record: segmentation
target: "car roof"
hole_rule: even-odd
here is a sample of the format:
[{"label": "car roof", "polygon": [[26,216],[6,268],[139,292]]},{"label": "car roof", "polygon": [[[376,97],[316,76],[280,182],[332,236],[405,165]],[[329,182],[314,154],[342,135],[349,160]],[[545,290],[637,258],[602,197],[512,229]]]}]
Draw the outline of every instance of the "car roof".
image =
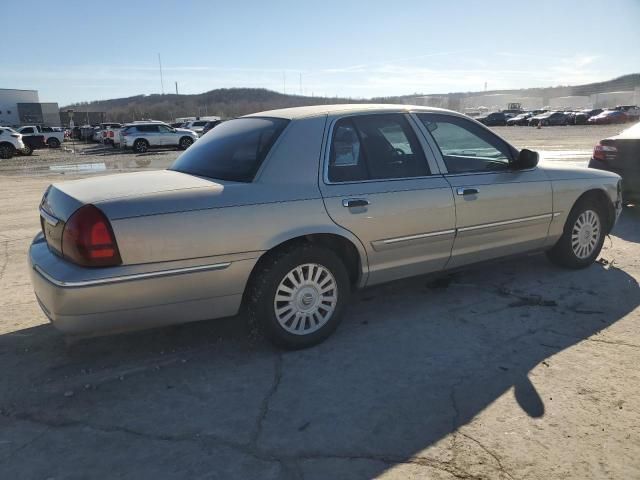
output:
[{"label": "car roof", "polygon": [[334,105],[319,105],[279,109],[255,113],[244,116],[247,117],[271,117],[288,119],[292,120],[295,119],[333,114],[379,113],[390,112],[395,112],[418,111],[440,113],[450,113],[459,116],[465,116],[457,112],[433,107],[424,107],[412,105],[396,104],[338,104]]}]

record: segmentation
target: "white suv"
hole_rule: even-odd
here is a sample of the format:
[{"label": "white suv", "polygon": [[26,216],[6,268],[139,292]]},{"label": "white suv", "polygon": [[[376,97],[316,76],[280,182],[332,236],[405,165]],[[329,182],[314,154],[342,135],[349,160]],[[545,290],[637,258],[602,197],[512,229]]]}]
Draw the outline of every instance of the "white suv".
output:
[{"label": "white suv", "polygon": [[18,151],[22,151],[25,147],[25,146],[22,140],[22,135],[11,128],[7,127],[0,127],[0,159],[11,159]]},{"label": "white suv", "polygon": [[194,132],[190,130],[178,128],[173,128],[166,124],[158,122],[138,122],[125,125],[120,131],[120,145],[125,148],[131,148],[138,153],[145,153],[149,148],[156,147],[174,146],[180,149],[185,149],[192,145],[194,141],[198,139],[198,135]]}]

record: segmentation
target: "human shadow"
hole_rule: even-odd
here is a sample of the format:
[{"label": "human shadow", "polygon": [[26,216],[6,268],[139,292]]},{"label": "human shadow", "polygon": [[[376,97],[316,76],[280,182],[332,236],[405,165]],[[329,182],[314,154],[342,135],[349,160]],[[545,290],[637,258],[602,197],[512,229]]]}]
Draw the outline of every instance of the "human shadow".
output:
[{"label": "human shadow", "polygon": [[559,270],[535,255],[455,275],[450,282],[435,284],[420,276],[356,293],[341,328],[324,344],[299,352],[280,352],[254,336],[240,317],[84,341],[68,347],[48,325],[0,335],[0,432],[0,478],[90,477],[147,478],[296,478],[371,478],[397,465],[414,462],[461,478],[470,475],[456,450],[466,441],[467,454],[474,448],[487,458],[484,466],[493,478],[501,478],[505,469],[487,447],[467,432],[452,443],[441,441],[461,430],[495,401],[509,402],[508,391],[519,407],[508,414],[543,419],[549,398],[539,393],[532,370],[612,325],[640,305],[639,283],[622,270],[595,265],[580,272]]}]

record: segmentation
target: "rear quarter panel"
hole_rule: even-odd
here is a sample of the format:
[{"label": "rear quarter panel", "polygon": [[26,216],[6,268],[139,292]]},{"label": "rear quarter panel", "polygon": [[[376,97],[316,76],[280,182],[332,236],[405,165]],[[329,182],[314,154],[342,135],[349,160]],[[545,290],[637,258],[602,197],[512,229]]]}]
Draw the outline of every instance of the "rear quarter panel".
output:
[{"label": "rear quarter panel", "polygon": [[226,186],[222,192],[212,192],[209,199],[202,198],[203,192],[199,192],[193,203],[194,210],[176,211],[170,213],[120,218],[113,209],[105,205],[110,217],[124,264],[156,263],[199,258],[205,263],[213,257],[219,262],[230,256],[242,253],[248,258],[258,259],[264,252],[290,239],[314,233],[332,233],[350,239],[361,253],[362,264],[366,266],[366,256],[360,243],[353,234],[335,225],[328,216],[318,186],[319,162],[326,116],[295,120],[286,128],[261,167],[253,183],[234,183]]}]

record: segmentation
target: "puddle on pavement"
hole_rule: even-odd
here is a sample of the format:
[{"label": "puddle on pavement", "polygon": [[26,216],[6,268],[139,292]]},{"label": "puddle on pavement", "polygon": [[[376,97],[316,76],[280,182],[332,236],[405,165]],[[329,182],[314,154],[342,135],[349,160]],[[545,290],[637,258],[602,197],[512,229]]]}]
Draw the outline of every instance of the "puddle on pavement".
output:
[{"label": "puddle on pavement", "polygon": [[49,170],[53,172],[87,172],[104,171],[108,168],[105,163],[86,163],[82,164],[73,164],[53,165],[49,166]]}]

